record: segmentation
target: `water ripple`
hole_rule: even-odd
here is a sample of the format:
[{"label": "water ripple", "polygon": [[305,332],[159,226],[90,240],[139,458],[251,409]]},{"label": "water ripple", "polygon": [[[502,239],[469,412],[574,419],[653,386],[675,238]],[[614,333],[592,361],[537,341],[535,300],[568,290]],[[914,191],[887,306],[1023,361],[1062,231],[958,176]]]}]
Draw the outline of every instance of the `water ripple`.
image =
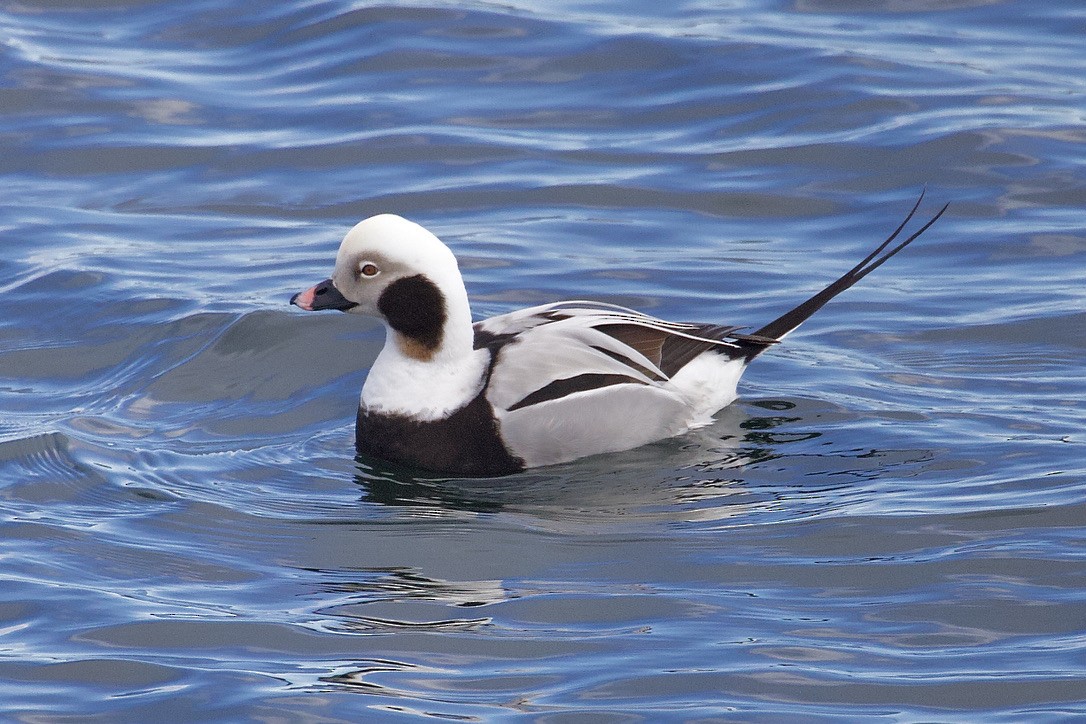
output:
[{"label": "water ripple", "polygon": [[[1082,11],[1074,0],[1036,4],[967,0],[626,3],[256,3],[39,0],[0,8],[4,203],[0,260],[0,524],[5,542],[0,605],[0,692],[7,718],[187,719],[552,718],[1059,720],[1081,717],[1083,446],[1084,235]],[[393,210],[428,224],[457,251],[478,315],[564,298],[595,297],[675,318],[759,325],[826,284],[893,228],[921,188],[953,209],[927,236],[751,367],[739,402],[699,433],[629,452],[488,481],[424,477],[352,455],[357,391],[384,338],[378,325],[346,315],[295,315],[288,295],[328,274],[339,238],[361,216]]]}]

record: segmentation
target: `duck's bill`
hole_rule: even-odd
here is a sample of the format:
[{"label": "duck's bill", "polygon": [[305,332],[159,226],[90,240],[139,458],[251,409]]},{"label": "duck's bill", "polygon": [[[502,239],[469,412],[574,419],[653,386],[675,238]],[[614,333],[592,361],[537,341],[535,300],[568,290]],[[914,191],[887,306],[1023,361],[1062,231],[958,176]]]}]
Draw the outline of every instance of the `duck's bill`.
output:
[{"label": "duck's bill", "polygon": [[331,279],[327,279],[304,291],[294,294],[289,303],[307,311],[332,310],[347,311],[358,305],[345,298],[333,284]]}]

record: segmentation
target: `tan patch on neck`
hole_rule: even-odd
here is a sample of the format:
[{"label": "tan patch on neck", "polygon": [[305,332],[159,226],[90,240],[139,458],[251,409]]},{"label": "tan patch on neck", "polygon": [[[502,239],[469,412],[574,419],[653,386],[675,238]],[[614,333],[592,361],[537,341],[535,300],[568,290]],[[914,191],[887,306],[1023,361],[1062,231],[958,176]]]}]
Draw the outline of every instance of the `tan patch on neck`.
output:
[{"label": "tan patch on neck", "polygon": [[437,349],[433,348],[414,339],[398,333],[396,335],[396,343],[401,353],[407,357],[424,362],[432,361]]}]

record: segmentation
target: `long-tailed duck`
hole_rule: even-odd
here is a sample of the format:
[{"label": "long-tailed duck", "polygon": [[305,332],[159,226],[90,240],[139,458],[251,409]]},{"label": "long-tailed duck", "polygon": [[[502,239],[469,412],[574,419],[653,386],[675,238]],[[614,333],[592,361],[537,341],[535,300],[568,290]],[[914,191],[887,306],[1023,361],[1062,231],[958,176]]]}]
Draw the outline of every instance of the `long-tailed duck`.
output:
[{"label": "long-tailed duck", "polygon": [[714,413],[735,400],[737,383],[749,363],[836,296],[893,257],[932,225],[947,210],[945,206],[913,234],[891,246],[919,208],[923,194],[898,228],[861,262],[818,293],[749,335],[736,326],[669,322],[614,305],[581,301],[557,302],[516,311],[473,323],[467,293],[454,255],[444,243],[420,225],[387,213],[363,220],[347,233],[338,251],[333,277],[291,297],[291,303],[307,311],[330,309],[375,316],[386,324],[386,341],[363,386],[355,429],[358,452],[434,472],[465,476],[499,475],[601,453],[622,451],[676,435],[710,422]]}]

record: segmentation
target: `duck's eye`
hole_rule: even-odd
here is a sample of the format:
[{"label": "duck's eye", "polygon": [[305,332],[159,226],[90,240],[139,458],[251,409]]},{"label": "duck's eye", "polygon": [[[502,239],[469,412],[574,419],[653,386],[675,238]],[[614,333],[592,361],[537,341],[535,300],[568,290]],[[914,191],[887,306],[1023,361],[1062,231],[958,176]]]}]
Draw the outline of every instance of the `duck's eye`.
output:
[{"label": "duck's eye", "polygon": [[367,262],[360,266],[360,272],[362,276],[367,277],[372,277],[376,276],[379,272],[378,268],[375,264]]}]

